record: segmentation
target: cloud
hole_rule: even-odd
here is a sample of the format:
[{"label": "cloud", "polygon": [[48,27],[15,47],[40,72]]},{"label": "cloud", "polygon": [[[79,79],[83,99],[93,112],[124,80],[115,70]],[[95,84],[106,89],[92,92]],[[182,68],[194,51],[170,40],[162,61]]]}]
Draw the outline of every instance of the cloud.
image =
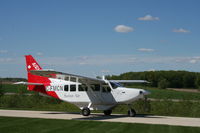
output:
[{"label": "cloud", "polygon": [[138,51],[145,52],[152,52],[156,50],[152,49],[144,48],[141,48],[137,49]]},{"label": "cloud", "polygon": [[200,57],[183,57],[185,58],[180,58],[176,60],[176,62],[180,62],[185,63],[195,64],[199,62],[200,62]]},{"label": "cloud", "polygon": [[100,71],[103,73],[109,73],[110,71],[111,70],[107,70],[105,69]]},{"label": "cloud", "polygon": [[180,33],[189,33],[191,31],[181,28],[177,29],[173,29],[173,32]]},{"label": "cloud", "polygon": [[13,63],[14,59],[10,58],[0,58],[0,63],[4,64],[9,63]]},{"label": "cloud", "polygon": [[138,20],[145,21],[155,21],[160,20],[159,17],[154,17],[148,14],[149,15],[147,15],[143,17],[139,17]]},{"label": "cloud", "polygon": [[122,25],[118,25],[113,29],[117,32],[126,33],[134,31],[134,28],[128,26]]},{"label": "cloud", "polygon": [[5,54],[9,52],[6,50],[0,50],[0,54]]},{"label": "cloud", "polygon": [[39,56],[43,56],[43,53],[41,52],[37,52],[36,55]]}]

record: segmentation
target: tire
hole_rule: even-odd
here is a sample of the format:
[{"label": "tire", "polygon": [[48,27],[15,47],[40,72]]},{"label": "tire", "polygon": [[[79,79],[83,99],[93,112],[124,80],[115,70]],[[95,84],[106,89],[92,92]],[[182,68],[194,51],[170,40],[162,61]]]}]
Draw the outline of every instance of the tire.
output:
[{"label": "tire", "polygon": [[134,109],[130,109],[129,111],[128,109],[128,116],[133,117],[137,116],[136,115],[136,111]]},{"label": "tire", "polygon": [[113,110],[105,110],[104,113],[104,115],[108,116],[111,115],[112,111]]},{"label": "tire", "polygon": [[89,116],[90,114],[90,109],[86,107],[82,109],[82,115],[85,116]]}]

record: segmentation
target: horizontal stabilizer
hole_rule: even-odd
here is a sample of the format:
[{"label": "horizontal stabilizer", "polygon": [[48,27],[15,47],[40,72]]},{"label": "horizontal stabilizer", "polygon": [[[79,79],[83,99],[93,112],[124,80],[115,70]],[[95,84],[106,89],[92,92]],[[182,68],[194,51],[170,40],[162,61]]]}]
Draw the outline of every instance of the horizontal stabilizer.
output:
[{"label": "horizontal stabilizer", "polygon": [[125,83],[151,83],[145,80],[108,80],[112,82]]},{"label": "horizontal stabilizer", "polygon": [[36,83],[24,82],[17,82],[13,84],[17,84],[30,85],[45,85],[42,83]]}]

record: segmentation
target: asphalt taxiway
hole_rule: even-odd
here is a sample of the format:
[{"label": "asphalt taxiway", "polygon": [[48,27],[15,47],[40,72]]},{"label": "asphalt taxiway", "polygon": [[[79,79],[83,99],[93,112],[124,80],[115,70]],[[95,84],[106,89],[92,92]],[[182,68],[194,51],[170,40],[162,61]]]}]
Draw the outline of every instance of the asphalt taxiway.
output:
[{"label": "asphalt taxiway", "polygon": [[133,123],[155,124],[169,125],[182,126],[200,127],[200,118],[179,117],[160,116],[148,115],[138,115],[135,117],[128,117],[127,115],[115,114],[114,114],[110,116],[104,116],[103,114],[97,113],[93,113],[89,116],[83,116],[78,113],[68,113],[64,112],[46,111],[36,111],[16,110],[0,110],[0,116],[14,117],[18,117],[37,118],[56,119],[76,120],[90,120],[99,121],[114,122]]}]

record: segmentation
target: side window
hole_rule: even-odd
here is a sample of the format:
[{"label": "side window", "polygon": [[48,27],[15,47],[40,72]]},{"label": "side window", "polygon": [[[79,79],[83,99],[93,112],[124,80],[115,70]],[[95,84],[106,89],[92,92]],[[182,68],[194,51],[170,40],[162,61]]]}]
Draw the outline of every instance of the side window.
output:
[{"label": "side window", "polygon": [[82,84],[78,86],[78,90],[81,91],[87,91],[88,89],[86,85],[84,84]]},{"label": "side window", "polygon": [[93,84],[92,86],[91,84],[91,89],[94,91],[100,91],[100,85],[98,84]]},{"label": "side window", "polygon": [[65,78],[66,81],[69,81],[69,77],[67,75]]},{"label": "side window", "polygon": [[64,91],[68,91],[69,90],[69,86],[67,85],[64,86]]},{"label": "side window", "polygon": [[110,92],[111,90],[112,89],[108,86],[110,85],[103,85],[102,88],[102,92]]},{"label": "side window", "polygon": [[76,85],[70,85],[70,91],[76,91]]},{"label": "side window", "polygon": [[70,81],[75,82],[76,82],[76,78],[75,77],[71,77],[70,80]]}]

